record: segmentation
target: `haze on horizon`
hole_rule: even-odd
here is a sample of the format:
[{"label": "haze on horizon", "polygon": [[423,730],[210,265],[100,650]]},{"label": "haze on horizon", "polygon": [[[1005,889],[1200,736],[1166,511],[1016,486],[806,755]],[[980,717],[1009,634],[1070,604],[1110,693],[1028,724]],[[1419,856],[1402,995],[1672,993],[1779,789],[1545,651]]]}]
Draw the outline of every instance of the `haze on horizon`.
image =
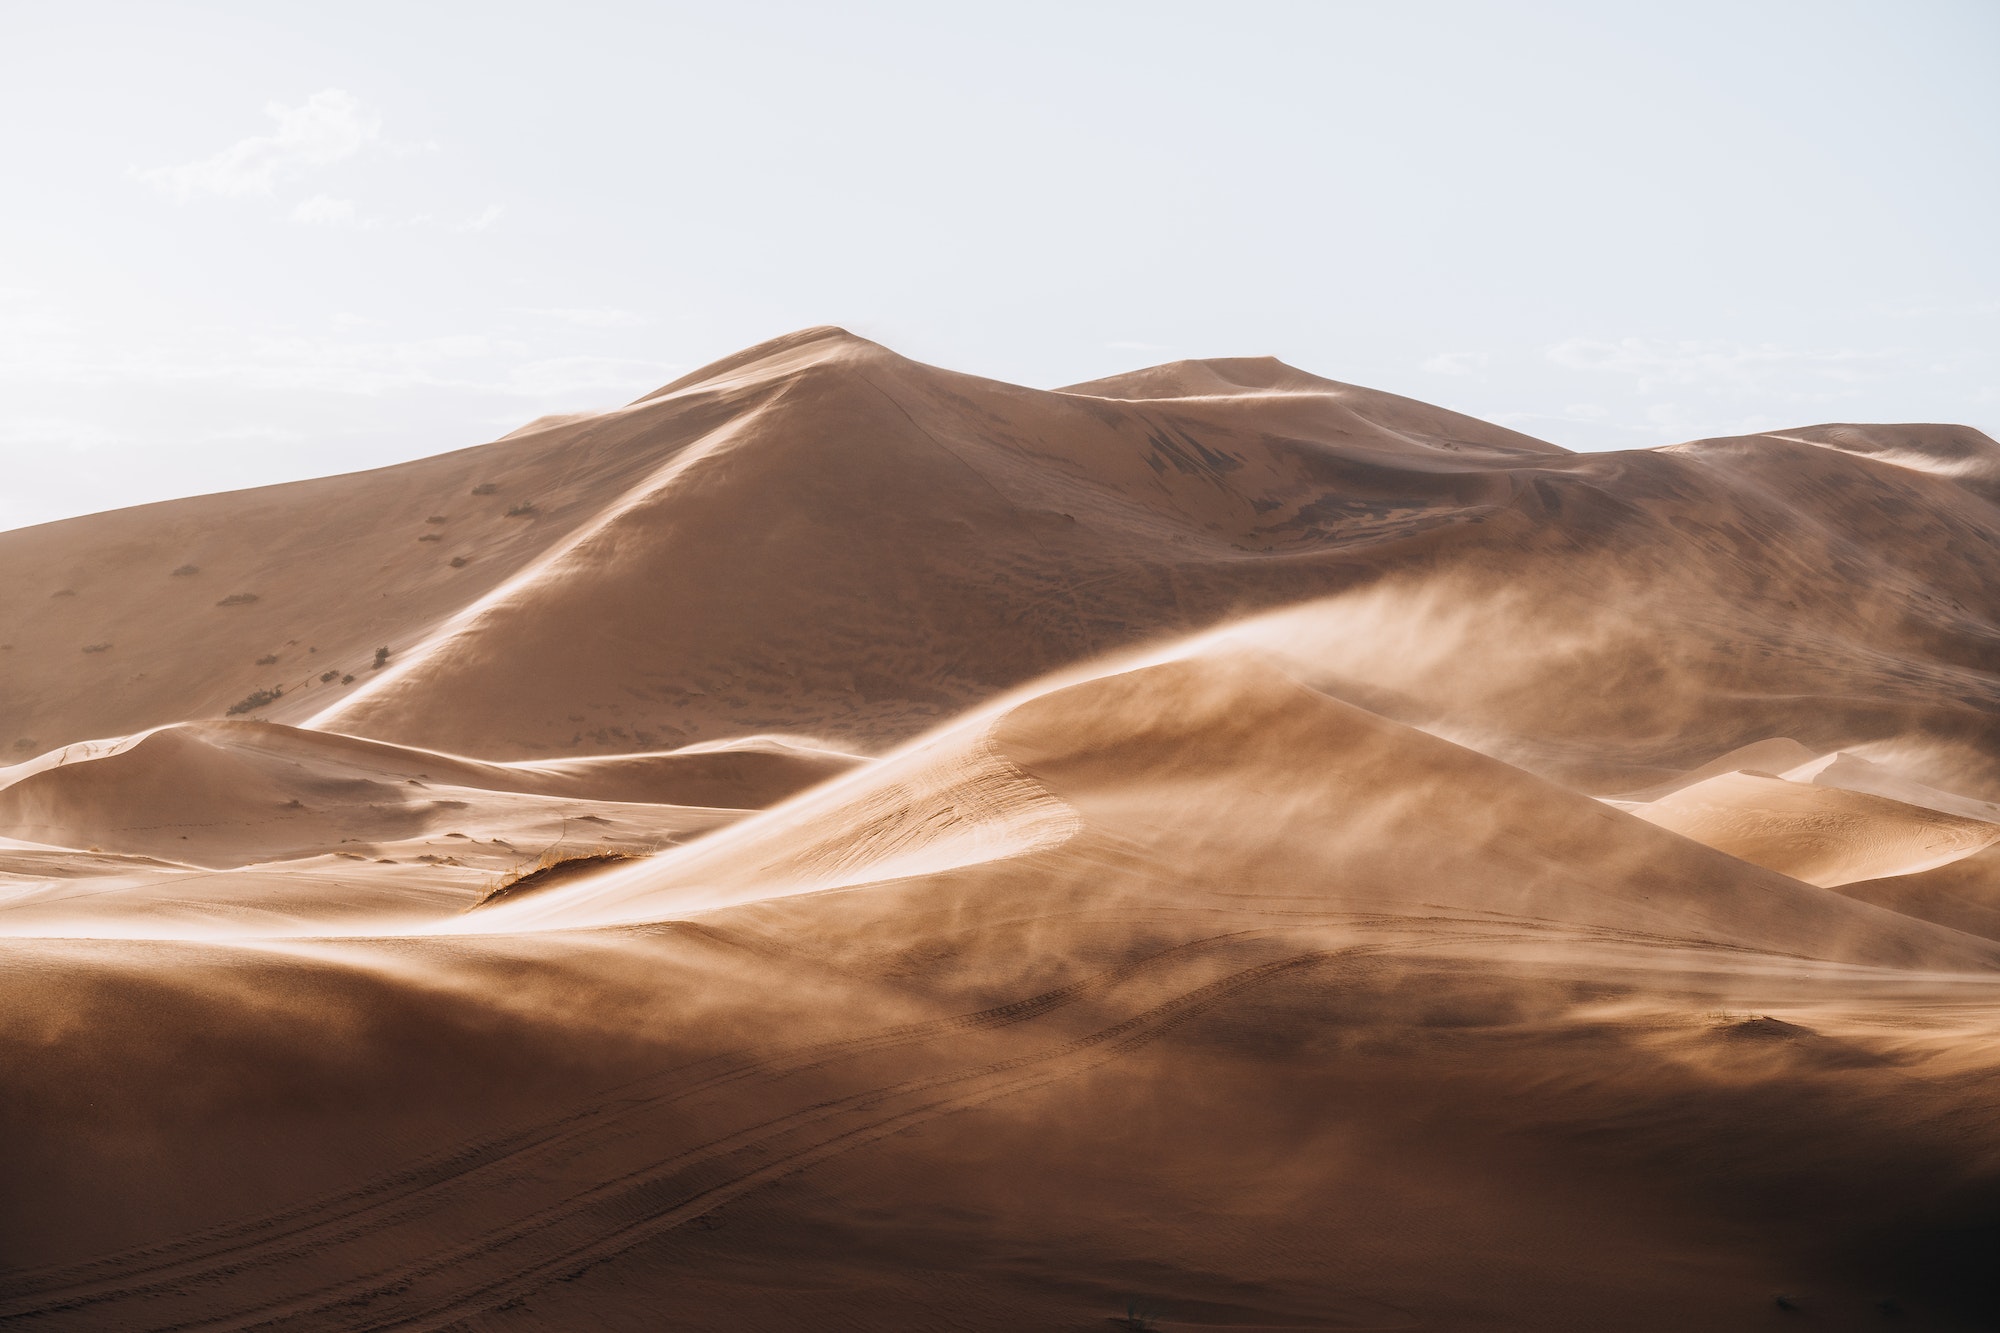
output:
[{"label": "haze on horizon", "polygon": [[922,361],[1046,387],[1183,357],[1273,354],[1315,373],[1432,401],[1579,449],[1617,448],[1821,421],[1956,421],[1999,433],[2000,266],[1985,235],[2000,197],[1993,141],[2000,12],[1985,4],[1696,3],[1648,12],[1563,3],[1201,6],[1024,4],[942,13],[917,5],[742,6],[395,7],[369,3],[281,13],[250,5],[80,4],[12,14],[15,58],[0,91],[10,203],[0,221],[0,529],[157,499],[365,468],[486,441],[545,412],[606,408],[716,357],[796,327],[835,321]]}]

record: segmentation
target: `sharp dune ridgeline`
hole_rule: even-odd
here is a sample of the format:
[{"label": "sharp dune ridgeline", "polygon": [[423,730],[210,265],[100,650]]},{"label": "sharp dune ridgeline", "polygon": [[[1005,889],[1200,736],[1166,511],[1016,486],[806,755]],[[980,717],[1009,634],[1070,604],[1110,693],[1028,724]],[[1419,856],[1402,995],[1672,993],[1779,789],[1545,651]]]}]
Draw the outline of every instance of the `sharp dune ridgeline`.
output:
[{"label": "sharp dune ridgeline", "polygon": [[1077,1329],[1979,1329],[2000,1325],[2000,445],[1965,426],[1833,424],[1595,455],[1261,358],[1182,362],[1050,391],[923,366],[828,327],[749,348],[612,411],[544,418],[492,443],[376,471],[149,505],[0,534],[0,1327],[69,1330]]}]

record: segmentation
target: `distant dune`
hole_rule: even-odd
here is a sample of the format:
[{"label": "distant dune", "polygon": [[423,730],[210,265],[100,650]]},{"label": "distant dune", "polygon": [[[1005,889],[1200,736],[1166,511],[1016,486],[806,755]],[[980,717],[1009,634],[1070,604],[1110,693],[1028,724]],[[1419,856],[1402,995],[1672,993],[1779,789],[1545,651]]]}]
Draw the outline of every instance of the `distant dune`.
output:
[{"label": "distant dune", "polygon": [[751,347],[614,411],[547,416],[490,444],[371,473],[180,500],[0,534],[0,1269],[0,1326],[60,1330],[1527,1329],[1984,1328],[2000,1315],[2000,445],[1962,426],[1833,425],[1595,455],[1260,358],[1181,362],[1045,392],[921,366],[834,328]]}]

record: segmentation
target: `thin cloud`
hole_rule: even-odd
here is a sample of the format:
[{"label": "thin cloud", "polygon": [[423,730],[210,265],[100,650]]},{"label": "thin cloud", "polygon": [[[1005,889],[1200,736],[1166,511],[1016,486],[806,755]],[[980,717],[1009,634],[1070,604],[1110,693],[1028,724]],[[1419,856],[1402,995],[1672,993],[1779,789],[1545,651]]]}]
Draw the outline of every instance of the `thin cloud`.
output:
[{"label": "thin cloud", "polygon": [[291,214],[292,220],[306,225],[353,228],[367,225],[360,219],[355,201],[320,194],[312,196],[296,205]]},{"label": "thin cloud", "polygon": [[315,169],[354,157],[381,137],[380,117],[364,109],[356,97],[340,89],[325,89],[293,108],[270,102],[265,110],[277,123],[273,133],[245,138],[206,158],[190,163],[138,171],[135,175],[185,202],[200,193],[231,197],[272,194],[280,183],[296,179]]},{"label": "thin cloud", "polygon": [[638,312],[612,308],[525,308],[524,313],[586,328],[609,328],[638,327],[653,323],[652,317]]},{"label": "thin cloud", "polygon": [[1431,373],[1455,376],[1463,376],[1478,373],[1486,368],[1490,359],[1487,353],[1479,351],[1444,352],[1425,360],[1420,368]]},{"label": "thin cloud", "polygon": [[1896,349],[1800,349],[1770,343],[1752,344],[1702,340],[1671,341],[1627,338],[1613,341],[1574,338],[1547,348],[1547,359],[1560,366],[1577,371],[1623,375],[1635,379],[1639,392],[1650,393],[1671,386],[1711,389],[1762,389],[1774,378],[1851,384],[1909,368],[1909,353]]}]

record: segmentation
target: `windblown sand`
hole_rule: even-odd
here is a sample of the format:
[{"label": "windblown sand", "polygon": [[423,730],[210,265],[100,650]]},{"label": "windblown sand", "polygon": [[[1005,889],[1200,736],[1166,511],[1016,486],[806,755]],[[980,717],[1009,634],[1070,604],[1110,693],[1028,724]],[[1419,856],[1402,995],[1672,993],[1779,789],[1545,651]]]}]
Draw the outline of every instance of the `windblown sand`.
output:
[{"label": "windblown sand", "polygon": [[58,1330],[1574,1329],[1982,1328],[2000,1312],[2000,445],[1962,426],[1826,426],[1594,456],[1262,359],[1180,363],[1052,392],[923,367],[834,329],[753,347],[615,411],[539,421],[495,443],[371,473],[150,505],[0,535],[0,1177],[0,1326]]}]

